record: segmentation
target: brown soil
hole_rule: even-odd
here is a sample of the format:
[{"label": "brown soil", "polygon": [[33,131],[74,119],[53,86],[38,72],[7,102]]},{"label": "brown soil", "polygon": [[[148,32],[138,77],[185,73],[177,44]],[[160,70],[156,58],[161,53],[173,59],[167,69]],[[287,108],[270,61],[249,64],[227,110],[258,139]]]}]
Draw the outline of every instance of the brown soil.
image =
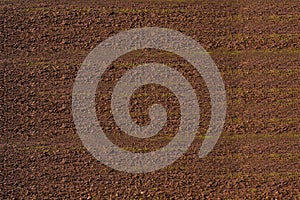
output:
[{"label": "brown soil", "polygon": [[[1,178],[0,199],[204,199],[300,199],[300,50],[300,9],[298,0],[277,1],[247,0],[237,1],[179,0],[89,1],[33,1],[5,0],[0,2],[1,58]],[[156,61],[167,64],[181,72],[196,90],[201,110],[201,119],[197,137],[186,154],[173,164],[155,172],[142,174],[131,174],[114,170],[100,163],[86,150],[76,132],[72,117],[72,89],[76,74],[87,54],[98,44],[105,39],[121,31],[146,26],[171,28],[179,31],[198,41],[210,54],[219,68],[226,87],[228,103],[227,117],[222,135],[214,149],[206,158],[198,159],[197,153],[207,129],[210,116],[210,109],[208,92],[204,82],[192,66],[181,58],[166,52],[149,49],[124,55],[113,63],[99,84],[97,92],[97,113],[99,121],[109,138],[119,146],[133,152],[144,152],[159,148],[167,144],[176,133],[180,118],[178,99],[167,89],[156,85],[150,85],[140,88],[132,98],[131,113],[134,120],[138,123],[144,125],[148,123],[147,109],[154,103],[163,103],[169,112],[168,121],[164,128],[157,136],[145,140],[133,138],[121,132],[113,120],[110,110],[110,95],[115,84],[126,71],[140,63]]]}]

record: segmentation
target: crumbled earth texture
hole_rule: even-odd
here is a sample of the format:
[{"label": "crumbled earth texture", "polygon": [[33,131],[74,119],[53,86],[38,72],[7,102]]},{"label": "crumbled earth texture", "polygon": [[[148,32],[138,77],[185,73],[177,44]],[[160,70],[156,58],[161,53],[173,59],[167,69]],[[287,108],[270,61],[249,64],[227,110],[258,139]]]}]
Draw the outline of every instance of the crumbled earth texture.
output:
[{"label": "crumbled earth texture", "polygon": [[[0,0],[1,95],[0,120],[1,151],[0,162],[1,178],[0,199],[300,199],[300,11],[299,0],[239,0],[221,0],[217,1],[201,0],[156,0],[84,1]],[[96,99],[96,111],[99,122],[108,138],[115,144],[128,151],[135,152],[148,152],[161,148],[170,142],[178,130],[180,123],[180,105],[175,95],[167,88],[154,84],[146,85],[135,91],[131,98],[130,111],[133,121],[143,126],[150,123],[148,112],[151,105],[158,103],[164,106],[168,113],[168,119],[162,130],[154,137],[143,139],[134,138],[123,132],[114,121],[111,111],[111,95],[114,87],[125,72],[143,63],[159,62],[178,70],[190,83],[197,93],[201,117],[195,139],[186,153],[174,163],[154,172],[135,174],[115,170],[101,163],[86,149],[76,131],[72,113],[72,92],[74,81],[84,59],[97,45],[106,39],[122,31],[141,27],[161,27],[176,30],[192,38],[204,47],[217,65],[224,81],[227,99],[227,116],[221,136],[213,150],[206,157],[199,159],[198,152],[208,128],[211,115],[210,97],[204,81],[192,65],[182,58],[169,52],[151,49],[130,52],[117,59],[108,67],[98,85]]]}]

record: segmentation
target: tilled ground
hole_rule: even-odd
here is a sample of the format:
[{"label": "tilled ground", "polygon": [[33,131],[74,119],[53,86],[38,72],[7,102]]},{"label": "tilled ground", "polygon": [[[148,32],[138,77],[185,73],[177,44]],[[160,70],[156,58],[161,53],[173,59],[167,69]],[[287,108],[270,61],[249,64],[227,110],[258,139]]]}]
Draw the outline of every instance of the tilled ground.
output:
[{"label": "tilled ground", "polygon": [[[191,1],[160,0],[148,1],[137,0],[131,1],[71,1],[12,1],[0,1],[1,13],[1,101],[1,199],[79,199],[212,199],[300,199],[300,193],[300,63],[300,9],[298,0],[278,1],[224,1]],[[131,174],[114,170],[100,163],[86,150],[76,132],[72,116],[72,89],[77,72],[84,59],[95,46],[105,39],[121,31],[145,26],[170,28],[182,32],[200,43],[210,54],[219,68],[226,88],[228,108],[225,126],[220,139],[214,149],[207,157],[200,159],[196,156],[207,129],[210,116],[210,108],[208,91],[203,80],[191,65],[182,58],[167,52],[150,49],[126,54],[114,62],[98,84],[96,103],[97,116],[107,135],[115,144],[131,152],[145,152],[160,148],[167,144],[177,132],[180,116],[178,102],[173,94],[165,88],[154,85],[148,85],[136,91],[132,98],[131,113],[134,120],[138,123],[144,125],[150,122],[147,113],[147,108],[154,103],[161,103],[166,106],[169,115],[167,124],[157,136],[145,140],[132,138],[119,130],[110,111],[110,104],[112,89],[122,75],[128,70],[141,63],[160,62],[176,69],[186,77],[196,91],[201,111],[201,119],[198,132],[195,140],[186,154],[173,164],[157,171],[143,174]]]}]

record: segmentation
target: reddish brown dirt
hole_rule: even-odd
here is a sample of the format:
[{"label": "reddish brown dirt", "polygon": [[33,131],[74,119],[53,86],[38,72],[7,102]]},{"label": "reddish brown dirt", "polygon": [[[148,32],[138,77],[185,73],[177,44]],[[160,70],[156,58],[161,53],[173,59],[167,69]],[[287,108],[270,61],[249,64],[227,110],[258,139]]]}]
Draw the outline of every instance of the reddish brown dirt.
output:
[{"label": "reddish brown dirt", "polygon": [[[59,1],[28,1],[6,0],[0,2],[1,60],[1,178],[0,199],[204,199],[300,199],[300,59],[300,9],[298,0],[276,1],[247,0],[239,1],[177,0],[131,1]],[[170,113],[167,124],[157,136],[146,140],[138,140],[122,133],[116,125],[109,110],[110,106],[110,96],[113,86],[124,72],[140,63],[157,61],[167,64],[181,72],[189,81],[197,92],[202,116],[197,137],[187,153],[172,165],[152,173],[140,174],[131,174],[114,170],[100,163],[85,149],[76,132],[72,117],[71,105],[73,84],[78,70],[85,57],[95,46],[105,39],[121,31],[145,26],[164,27],[180,31],[198,41],[210,54],[219,68],[224,80],[228,102],[228,111],[224,129],[221,137],[214,149],[206,158],[198,159],[197,154],[208,125],[210,114],[209,98],[205,84],[194,68],[181,58],[161,51],[146,50],[125,55],[113,63],[99,84],[97,92],[97,112],[99,120],[109,138],[120,146],[134,152],[150,151],[166,145],[176,133],[180,117],[177,99],[167,89],[154,85],[146,86],[140,89],[132,99],[131,113],[136,123],[149,124],[149,118],[145,113],[150,104],[159,102],[166,106]],[[104,90],[108,95],[102,95]]]}]

